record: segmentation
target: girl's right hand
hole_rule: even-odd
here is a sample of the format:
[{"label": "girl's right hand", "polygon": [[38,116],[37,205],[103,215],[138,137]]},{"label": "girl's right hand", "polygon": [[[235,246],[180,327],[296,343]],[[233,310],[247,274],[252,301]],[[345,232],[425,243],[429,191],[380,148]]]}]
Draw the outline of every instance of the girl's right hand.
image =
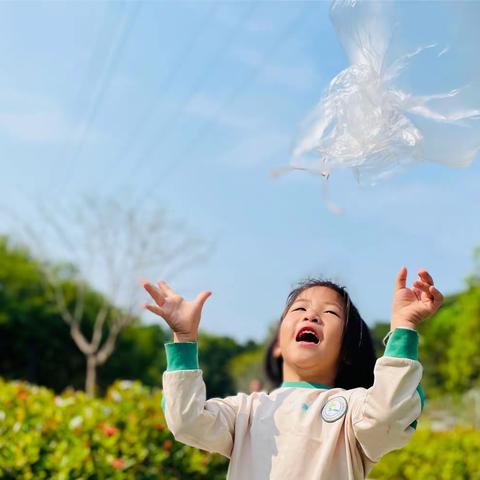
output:
[{"label": "girl's right hand", "polygon": [[157,286],[145,281],[144,287],[156,304],[144,304],[145,308],[163,318],[171,328],[174,334],[174,342],[197,341],[202,308],[207,298],[211,295],[211,291],[203,291],[197,296],[195,300],[188,301],[179,295],[163,281],[158,281]]},{"label": "girl's right hand", "polygon": [[434,285],[433,277],[424,269],[418,271],[419,279],[413,282],[413,286],[408,289],[406,285],[407,275],[407,271],[406,267],[402,267],[397,277],[392,306],[392,311],[391,330],[399,326],[405,326],[415,329],[422,321],[435,313],[441,306],[444,298],[442,294]]}]

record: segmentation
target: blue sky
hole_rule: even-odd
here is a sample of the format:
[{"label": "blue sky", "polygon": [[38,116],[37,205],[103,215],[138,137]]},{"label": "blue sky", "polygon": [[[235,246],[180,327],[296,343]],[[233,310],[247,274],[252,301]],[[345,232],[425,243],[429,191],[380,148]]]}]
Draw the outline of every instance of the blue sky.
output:
[{"label": "blue sky", "polygon": [[[119,197],[133,195],[140,199],[139,206],[158,205],[167,208],[173,218],[183,221],[194,232],[217,245],[209,260],[177,277],[171,284],[183,295],[192,296],[202,289],[211,289],[214,294],[207,302],[201,326],[206,330],[243,339],[263,339],[270,324],[280,315],[287,294],[297,281],[309,274],[330,277],[346,285],[367,323],[388,319],[395,273],[405,264],[413,275],[419,267],[428,267],[444,294],[460,290],[473,267],[472,251],[480,242],[479,202],[480,166],[478,160],[464,170],[425,163],[376,187],[360,188],[349,171],[332,175],[329,189],[332,199],[346,211],[342,216],[332,215],[324,206],[320,179],[296,171],[272,180],[271,169],[288,163],[303,119],[316,104],[330,79],[348,65],[328,17],[328,2],[201,2],[4,2],[0,4],[0,144],[1,154],[0,203],[23,213],[33,195],[64,204],[86,192]],[[478,40],[479,3],[464,3],[461,8],[448,3],[425,2],[402,10],[404,17],[417,8],[405,30],[405,44],[438,40],[446,45],[453,40],[462,45],[462,54],[450,60],[449,76],[419,68],[416,81],[426,93],[436,93],[480,77],[473,46]],[[471,101],[480,101],[479,88],[472,90]]]}]

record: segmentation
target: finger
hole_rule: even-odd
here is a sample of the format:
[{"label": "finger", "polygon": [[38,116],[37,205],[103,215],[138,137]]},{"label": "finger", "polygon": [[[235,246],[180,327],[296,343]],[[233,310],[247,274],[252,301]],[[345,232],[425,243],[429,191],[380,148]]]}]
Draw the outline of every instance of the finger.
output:
[{"label": "finger", "polygon": [[444,298],[442,293],[437,289],[435,287],[431,286],[430,288],[430,292],[433,297],[433,301],[434,305],[435,308],[439,308],[443,302]]},{"label": "finger", "polygon": [[161,280],[160,279],[157,283],[157,284],[161,290],[165,295],[176,295],[176,293],[165,281]]},{"label": "finger", "polygon": [[413,284],[413,287],[421,292],[421,293],[420,297],[422,301],[433,301],[434,298],[430,291],[431,286],[426,283],[425,282],[416,280]]},{"label": "finger", "polygon": [[145,304],[144,307],[153,313],[163,317],[164,313],[162,309],[156,305],[149,304]]},{"label": "finger", "polygon": [[202,309],[205,302],[212,294],[212,292],[210,291],[203,291],[197,296],[195,301],[200,309]]},{"label": "finger", "polygon": [[422,290],[421,290],[417,288],[414,288],[412,289],[418,301],[421,301],[421,298]]},{"label": "finger", "polygon": [[144,285],[145,290],[149,293],[158,306],[162,306],[165,302],[165,298],[160,291],[156,286],[151,284],[147,281]]},{"label": "finger", "polygon": [[424,303],[429,303],[433,305],[434,298],[432,294],[429,292],[422,291],[421,298]]},{"label": "finger", "polygon": [[430,290],[431,285],[423,281],[419,280],[415,280],[413,283],[413,285],[414,287],[423,291],[427,293],[431,292],[430,291],[429,288]]},{"label": "finger", "polygon": [[430,285],[434,285],[434,283],[433,279],[426,269],[420,269],[418,273],[419,276],[422,280]]},{"label": "finger", "polygon": [[406,288],[407,273],[407,269],[404,265],[399,272],[396,278],[396,288],[397,290],[401,289]]}]

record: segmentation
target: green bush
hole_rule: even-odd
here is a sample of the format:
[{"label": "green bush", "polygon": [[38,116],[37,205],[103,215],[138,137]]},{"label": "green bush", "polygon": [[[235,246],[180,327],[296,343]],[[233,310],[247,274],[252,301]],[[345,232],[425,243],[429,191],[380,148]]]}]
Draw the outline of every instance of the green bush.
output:
[{"label": "green bush", "polygon": [[133,480],[162,479],[168,480],[179,479],[224,479],[228,462],[224,457],[190,448],[176,441],[167,429],[161,408],[161,391],[148,389],[137,382],[117,382],[109,388],[104,398],[89,398],[82,392],[67,391],[57,396],[50,390],[20,382],[5,382],[0,379],[0,479],[50,479],[54,480],[93,479]]},{"label": "green bush", "polygon": [[402,449],[389,453],[378,463],[369,475],[370,479],[393,480],[480,480],[480,431],[469,428],[458,427],[453,430],[442,432],[434,432],[430,430],[420,429],[414,434],[410,443]]},{"label": "green bush", "polygon": [[[162,391],[149,389],[137,382],[118,381],[109,388],[104,398],[89,398],[83,392],[69,391],[57,396],[50,390],[20,382],[6,382],[0,379],[0,479],[41,479],[64,480],[82,479],[145,480],[155,479],[170,480],[220,480],[225,478],[228,460],[217,454],[210,454],[176,442],[166,426],[161,407]],[[436,432],[420,428],[406,447],[386,455],[373,469],[368,478],[383,480],[480,480],[480,431],[459,427],[449,432]]]}]

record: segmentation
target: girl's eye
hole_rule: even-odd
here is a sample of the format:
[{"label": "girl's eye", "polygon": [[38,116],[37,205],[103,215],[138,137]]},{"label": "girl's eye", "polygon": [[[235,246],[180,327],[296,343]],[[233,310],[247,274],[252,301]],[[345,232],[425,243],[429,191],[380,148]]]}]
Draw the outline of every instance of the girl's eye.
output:
[{"label": "girl's eye", "polygon": [[[305,311],[307,310],[303,307],[298,307],[292,311],[296,311],[301,310]],[[337,316],[338,317],[340,316],[334,311],[325,311],[325,313],[331,313]]]}]

